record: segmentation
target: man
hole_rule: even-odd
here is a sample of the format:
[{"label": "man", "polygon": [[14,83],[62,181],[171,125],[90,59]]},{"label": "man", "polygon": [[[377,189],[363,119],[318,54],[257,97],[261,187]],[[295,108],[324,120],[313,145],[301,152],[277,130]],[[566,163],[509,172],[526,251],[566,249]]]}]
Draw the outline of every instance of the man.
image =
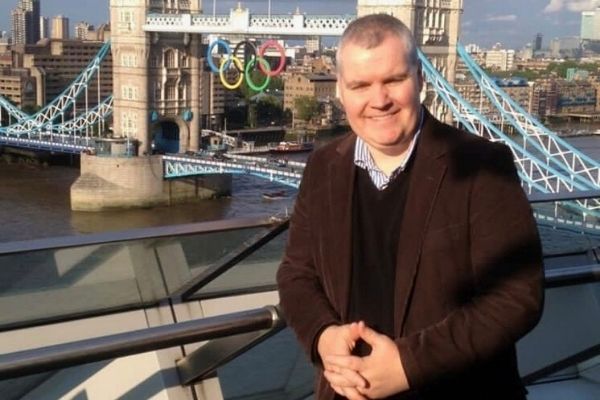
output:
[{"label": "man", "polygon": [[526,399],[516,366],[515,342],[536,325],[541,313],[543,297],[541,251],[536,227],[527,199],[521,189],[509,149],[442,124],[427,112],[418,99],[424,85],[415,42],[408,28],[393,17],[381,14],[361,17],[350,24],[341,39],[338,51],[338,92],[354,134],[345,136],[314,152],[307,164],[291,221],[286,252],[277,276],[282,309],[290,327],[319,369],[316,395],[318,399],[348,398],[353,399],[391,398],[432,399]]}]

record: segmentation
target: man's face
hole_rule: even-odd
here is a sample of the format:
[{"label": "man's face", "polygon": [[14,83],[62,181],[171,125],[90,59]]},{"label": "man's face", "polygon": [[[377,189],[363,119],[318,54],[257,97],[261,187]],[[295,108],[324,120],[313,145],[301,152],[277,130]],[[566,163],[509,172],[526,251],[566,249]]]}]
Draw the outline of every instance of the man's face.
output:
[{"label": "man's face", "polygon": [[420,114],[420,93],[423,82],[420,69],[409,64],[405,46],[401,39],[393,35],[388,35],[381,44],[374,48],[368,49],[349,42],[341,50],[341,69],[338,75],[338,92],[352,130],[371,147],[388,154],[402,153],[410,142],[417,127]]}]

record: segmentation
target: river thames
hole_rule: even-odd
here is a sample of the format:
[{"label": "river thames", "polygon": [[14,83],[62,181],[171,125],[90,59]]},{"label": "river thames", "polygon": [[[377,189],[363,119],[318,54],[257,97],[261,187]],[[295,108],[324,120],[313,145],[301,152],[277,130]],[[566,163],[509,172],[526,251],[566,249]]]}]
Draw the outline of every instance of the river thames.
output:
[{"label": "river thames", "polygon": [[[252,176],[240,175],[234,176],[231,197],[174,206],[100,212],[76,212],[70,210],[69,194],[71,185],[79,175],[79,168],[59,166],[42,167],[25,164],[0,164],[0,242],[16,241],[57,236],[124,230],[136,228],[169,225],[254,216],[267,216],[291,211],[296,190],[286,187],[287,199],[269,201],[262,199],[262,193],[285,189],[281,186]],[[596,160],[600,160],[600,135],[568,138],[573,145]]]},{"label": "river thames", "polygon": [[286,211],[292,205],[296,192],[293,188],[286,189],[287,199],[269,201],[262,199],[262,193],[277,190],[283,190],[282,186],[252,176],[238,175],[233,177],[232,197],[230,197],[173,206],[99,212],[75,212],[70,209],[70,187],[79,175],[79,169],[74,167],[54,166],[44,167],[25,164],[0,164],[0,242],[16,241],[48,237],[122,230],[155,226],[180,224],[240,217],[272,215]]}]

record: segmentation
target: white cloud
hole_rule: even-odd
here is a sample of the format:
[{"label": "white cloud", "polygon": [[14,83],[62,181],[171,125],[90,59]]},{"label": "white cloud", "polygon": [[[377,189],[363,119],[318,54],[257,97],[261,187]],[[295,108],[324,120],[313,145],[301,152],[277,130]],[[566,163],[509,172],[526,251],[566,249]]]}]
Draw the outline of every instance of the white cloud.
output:
[{"label": "white cloud", "polygon": [[600,5],[600,0],[550,0],[550,3],[544,8],[544,13],[552,13],[561,11],[565,9],[572,12],[578,12],[592,10],[596,7]]},{"label": "white cloud", "polygon": [[509,14],[507,15],[502,15],[490,16],[486,18],[486,21],[499,22],[506,22],[515,21],[517,18],[517,16],[513,14]]}]

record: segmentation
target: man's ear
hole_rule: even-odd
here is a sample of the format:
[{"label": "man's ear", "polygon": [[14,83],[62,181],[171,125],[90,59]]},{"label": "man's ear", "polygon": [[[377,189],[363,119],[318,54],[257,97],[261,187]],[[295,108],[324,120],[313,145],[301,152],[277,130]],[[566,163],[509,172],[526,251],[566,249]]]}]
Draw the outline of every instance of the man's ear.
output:
[{"label": "man's ear", "polygon": [[341,79],[340,74],[337,74],[336,89],[336,97],[340,102],[342,105],[343,107],[343,100],[341,94]]},{"label": "man's ear", "polygon": [[419,87],[419,92],[421,92],[423,91],[424,83],[424,79],[423,70],[421,62],[419,62],[417,69],[417,76]]}]

